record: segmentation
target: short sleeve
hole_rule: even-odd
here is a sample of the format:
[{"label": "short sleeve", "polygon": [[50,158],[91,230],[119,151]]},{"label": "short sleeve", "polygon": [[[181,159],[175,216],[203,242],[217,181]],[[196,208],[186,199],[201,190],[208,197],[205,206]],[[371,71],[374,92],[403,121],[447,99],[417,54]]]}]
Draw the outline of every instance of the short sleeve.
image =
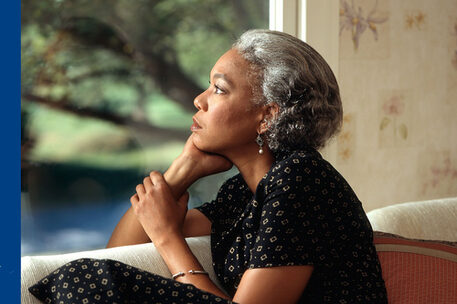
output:
[{"label": "short sleeve", "polygon": [[315,180],[306,175],[302,167],[285,164],[277,166],[280,173],[270,176],[270,185],[262,208],[259,228],[255,243],[252,249],[248,268],[258,268],[279,266],[308,265],[316,265],[325,261],[327,253],[323,253],[330,248],[325,243],[326,234],[329,230],[323,221],[325,217],[318,202],[316,194],[312,189]]},{"label": "short sleeve", "polygon": [[240,174],[238,174],[223,183],[218,192],[216,199],[195,208],[201,212],[214,224],[225,226],[227,224],[232,222],[228,220],[241,210],[240,207],[246,199],[245,191],[247,187],[245,186]]},{"label": "short sleeve", "polygon": [[212,200],[211,202],[207,202],[202,205],[195,208],[205,215],[210,221],[212,224],[215,220],[216,201],[217,200]]}]

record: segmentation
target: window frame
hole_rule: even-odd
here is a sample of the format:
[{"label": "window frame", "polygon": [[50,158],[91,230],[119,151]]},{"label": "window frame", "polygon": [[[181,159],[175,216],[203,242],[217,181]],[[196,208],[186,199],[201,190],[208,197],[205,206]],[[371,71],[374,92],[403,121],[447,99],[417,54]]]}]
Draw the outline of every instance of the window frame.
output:
[{"label": "window frame", "polygon": [[331,0],[269,0],[269,29],[274,30],[281,31],[292,35],[308,43],[320,53],[329,64],[335,75],[338,79],[339,45],[339,1]]}]

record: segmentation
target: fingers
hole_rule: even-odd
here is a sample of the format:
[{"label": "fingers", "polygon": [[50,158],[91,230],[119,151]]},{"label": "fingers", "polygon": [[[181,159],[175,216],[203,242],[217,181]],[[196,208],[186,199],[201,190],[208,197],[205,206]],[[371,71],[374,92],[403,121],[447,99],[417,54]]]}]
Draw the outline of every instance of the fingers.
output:
[{"label": "fingers", "polygon": [[137,204],[139,202],[139,198],[137,194],[133,195],[130,199],[130,201],[132,204],[133,205]]},{"label": "fingers", "polygon": [[136,188],[137,194],[141,197],[147,192],[148,192],[152,191],[153,187],[157,185],[158,185],[164,181],[162,174],[156,171],[152,171],[149,176],[144,178],[143,180],[143,184],[139,184]]},{"label": "fingers", "polygon": [[146,191],[147,193],[147,191],[151,191],[151,190],[153,186],[153,184],[150,177],[145,177],[143,181],[143,185]]},{"label": "fingers", "polygon": [[[160,187],[165,181],[161,173],[157,171],[152,171],[149,176],[144,178],[143,180],[143,184],[138,184],[136,187],[137,197],[136,201],[140,201],[138,200],[141,199],[145,196],[147,192],[151,192],[156,187]],[[135,194],[131,199],[134,198]]]},{"label": "fingers", "polygon": [[165,181],[162,174],[160,172],[156,171],[152,171],[149,176],[151,181],[154,186],[161,186]]},{"label": "fingers", "polygon": [[146,192],[144,187],[143,184],[140,184],[136,186],[136,191],[139,197],[143,197]]}]

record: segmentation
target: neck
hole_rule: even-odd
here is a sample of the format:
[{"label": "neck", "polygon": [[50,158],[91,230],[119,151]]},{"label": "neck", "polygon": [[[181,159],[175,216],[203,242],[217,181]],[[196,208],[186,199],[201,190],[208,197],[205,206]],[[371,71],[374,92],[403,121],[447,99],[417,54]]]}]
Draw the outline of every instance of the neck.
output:
[{"label": "neck", "polygon": [[259,155],[258,151],[258,147],[254,147],[248,151],[245,150],[241,152],[232,154],[227,156],[233,164],[237,167],[251,191],[251,192],[255,193],[257,186],[262,178],[270,169],[274,161],[274,158],[272,153],[268,148],[264,146],[264,153]]}]

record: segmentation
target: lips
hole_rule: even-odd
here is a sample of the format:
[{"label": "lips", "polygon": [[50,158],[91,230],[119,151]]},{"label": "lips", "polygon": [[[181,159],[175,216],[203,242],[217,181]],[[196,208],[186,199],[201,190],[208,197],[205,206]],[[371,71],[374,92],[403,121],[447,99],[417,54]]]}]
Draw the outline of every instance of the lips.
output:
[{"label": "lips", "polygon": [[201,129],[201,127],[195,117],[193,117],[193,123],[190,128],[192,132],[193,131],[196,131],[200,129]]}]

